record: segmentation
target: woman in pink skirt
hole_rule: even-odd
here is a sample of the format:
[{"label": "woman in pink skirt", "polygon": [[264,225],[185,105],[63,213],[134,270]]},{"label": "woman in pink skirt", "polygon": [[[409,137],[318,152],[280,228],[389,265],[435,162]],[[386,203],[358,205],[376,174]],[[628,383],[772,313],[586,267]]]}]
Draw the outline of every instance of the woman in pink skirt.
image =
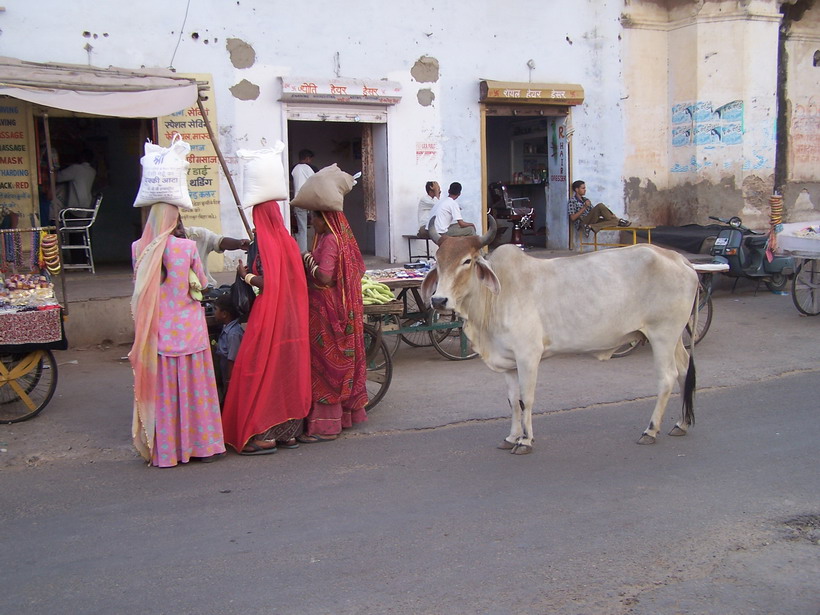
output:
[{"label": "woman in pink skirt", "polygon": [[142,237],[132,245],[135,273],[135,287],[131,304],[135,325],[135,340],[129,356],[135,375],[135,398],[132,429],[133,443],[143,458],[154,466],[169,467],[195,459],[207,461],[225,452],[218,398],[206,322],[201,304],[191,296],[189,277],[192,272],[203,288],[207,281],[194,241],[186,239],[177,207],[164,203],[155,203],[151,209]]}]

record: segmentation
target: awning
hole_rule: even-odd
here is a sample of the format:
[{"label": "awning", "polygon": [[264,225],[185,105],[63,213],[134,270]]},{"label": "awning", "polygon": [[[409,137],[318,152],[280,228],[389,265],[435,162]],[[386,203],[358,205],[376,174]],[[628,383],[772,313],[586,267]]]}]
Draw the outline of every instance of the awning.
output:
[{"label": "awning", "polygon": [[153,68],[134,70],[111,67],[107,68],[51,63],[35,63],[0,56],[0,95],[9,96],[43,106],[96,115],[135,118],[153,118],[175,113],[196,103],[198,93],[196,81],[190,78],[178,76],[170,70]]},{"label": "awning", "polygon": [[582,86],[577,84],[522,83],[481,80],[479,102],[490,103],[540,105],[572,106],[581,104],[584,99],[584,91]]}]

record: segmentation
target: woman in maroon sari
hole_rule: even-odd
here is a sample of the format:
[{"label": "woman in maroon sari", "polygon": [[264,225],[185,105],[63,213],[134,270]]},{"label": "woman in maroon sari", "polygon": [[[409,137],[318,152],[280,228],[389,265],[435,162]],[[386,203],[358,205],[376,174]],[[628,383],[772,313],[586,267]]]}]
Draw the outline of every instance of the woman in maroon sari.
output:
[{"label": "woman in maroon sari", "polygon": [[278,447],[296,448],[295,437],[301,432],[302,422],[310,406],[310,348],[308,343],[307,290],[298,246],[285,227],[276,201],[268,201],[255,206],[253,210],[258,256],[252,258],[249,250],[249,271],[240,262],[239,271],[247,283],[262,290],[253,304],[246,330],[232,373],[223,411],[223,426],[226,442],[242,455],[257,455],[275,453]]},{"label": "woman in maroon sari", "polygon": [[312,392],[312,405],[305,423],[305,434],[298,438],[299,442],[308,443],[335,440],[343,429],[366,420],[365,406],[368,402],[366,387],[366,361],[364,345],[361,281],[365,268],[358,246],[348,222],[341,211],[316,211],[312,219],[315,233],[313,251],[304,255],[308,281],[310,344]]}]

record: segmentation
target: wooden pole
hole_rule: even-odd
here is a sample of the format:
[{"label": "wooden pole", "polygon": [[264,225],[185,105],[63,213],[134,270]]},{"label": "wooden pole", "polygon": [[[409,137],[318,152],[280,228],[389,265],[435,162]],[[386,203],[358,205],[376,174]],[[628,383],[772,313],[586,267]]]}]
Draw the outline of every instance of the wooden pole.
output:
[{"label": "wooden pole", "polygon": [[253,234],[249,223],[241,206],[241,201],[225,160],[219,146],[200,96],[197,96],[197,104],[204,122],[211,141],[214,147],[222,168],[227,180],[237,206],[239,214],[243,223],[249,238],[253,240]]},{"label": "wooden pole", "polygon": [[[49,173],[49,178],[51,193],[51,204],[53,204],[56,198],[56,170],[54,166],[54,162],[50,134],[50,128],[49,124],[48,113],[44,111],[43,115],[44,127],[44,135],[46,143],[46,148]],[[57,241],[57,251],[61,262],[60,279],[62,295],[64,304],[63,309],[66,316],[69,314],[68,301],[66,290],[65,277],[65,270],[62,255],[62,251],[61,230],[59,226],[59,212],[57,212],[57,219],[55,220]],[[42,221],[40,226],[45,226]]]}]

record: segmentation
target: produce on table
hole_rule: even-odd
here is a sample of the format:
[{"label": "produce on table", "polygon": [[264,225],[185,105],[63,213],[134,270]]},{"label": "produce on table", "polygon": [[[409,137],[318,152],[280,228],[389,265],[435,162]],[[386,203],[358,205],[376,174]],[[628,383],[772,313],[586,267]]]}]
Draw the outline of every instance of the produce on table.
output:
[{"label": "produce on table", "polygon": [[362,293],[364,305],[371,305],[384,304],[396,299],[391,289],[386,285],[376,281],[366,275],[362,279]]}]

